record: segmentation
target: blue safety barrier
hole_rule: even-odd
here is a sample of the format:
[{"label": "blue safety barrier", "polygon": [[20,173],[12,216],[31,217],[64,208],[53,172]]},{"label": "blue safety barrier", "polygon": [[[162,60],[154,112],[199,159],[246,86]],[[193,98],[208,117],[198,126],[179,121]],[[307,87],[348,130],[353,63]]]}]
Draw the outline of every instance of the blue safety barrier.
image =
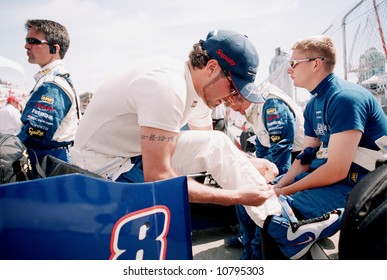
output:
[{"label": "blue safety barrier", "polygon": [[3,185],[0,186],[0,259],[76,260],[141,259],[157,260],[162,259],[176,260],[183,259],[192,259],[192,250],[190,220],[186,177],[180,177],[154,182],[133,184],[119,183],[78,174],[70,174],[53,177]]}]

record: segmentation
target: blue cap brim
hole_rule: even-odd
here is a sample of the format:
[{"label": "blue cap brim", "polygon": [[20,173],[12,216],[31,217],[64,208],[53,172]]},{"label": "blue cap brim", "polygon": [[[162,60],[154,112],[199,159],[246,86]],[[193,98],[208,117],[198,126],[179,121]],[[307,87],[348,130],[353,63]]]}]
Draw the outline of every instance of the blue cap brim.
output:
[{"label": "blue cap brim", "polygon": [[235,87],[241,96],[248,101],[252,103],[263,103],[266,101],[265,100],[259,91],[259,87],[253,82],[248,82],[239,78],[231,73],[230,72],[232,80]]}]

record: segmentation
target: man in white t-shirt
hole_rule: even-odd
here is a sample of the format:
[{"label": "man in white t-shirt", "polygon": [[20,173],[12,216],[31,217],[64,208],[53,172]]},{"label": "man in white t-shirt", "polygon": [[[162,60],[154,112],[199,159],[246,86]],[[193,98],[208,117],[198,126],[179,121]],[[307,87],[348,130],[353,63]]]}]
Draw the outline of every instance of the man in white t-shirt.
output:
[{"label": "man in white t-shirt", "polygon": [[[225,101],[236,98],[238,93],[251,96],[258,102],[262,99],[255,90],[254,82],[258,64],[258,55],[255,48],[245,35],[225,30],[218,30],[208,34],[206,41],[201,40],[195,44],[186,63],[165,56],[140,60],[131,64],[130,70],[122,75],[106,81],[94,94],[82,119],[71,152],[74,163],[82,167],[118,182],[142,182],[158,180],[205,171],[209,172],[223,189],[209,188],[189,179],[189,198],[191,202],[213,203],[231,205],[236,203],[259,206],[270,198],[257,212],[261,224],[269,212],[280,212],[280,207],[272,189],[266,185],[265,180],[246,156],[234,146],[224,133],[212,130],[211,109]],[[179,130],[188,123],[190,130],[186,131]],[[255,160],[264,165],[265,161]]]}]

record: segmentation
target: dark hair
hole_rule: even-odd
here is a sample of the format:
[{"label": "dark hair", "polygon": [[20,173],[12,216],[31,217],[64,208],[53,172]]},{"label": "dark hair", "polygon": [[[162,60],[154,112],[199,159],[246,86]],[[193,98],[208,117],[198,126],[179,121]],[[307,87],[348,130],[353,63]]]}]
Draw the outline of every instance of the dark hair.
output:
[{"label": "dark hair", "polygon": [[213,59],[208,53],[207,51],[202,48],[202,45],[203,41],[199,41],[199,42],[194,44],[193,47],[193,48],[189,54],[189,58],[190,62],[193,67],[193,68],[197,68],[201,69],[206,66],[209,60]]},{"label": "dark hair", "polygon": [[60,46],[59,56],[63,59],[68,49],[70,44],[70,40],[68,32],[64,26],[56,22],[49,20],[45,20],[34,19],[30,20],[26,20],[25,27],[27,31],[32,28],[40,32],[44,33],[46,39],[51,46],[56,44]]}]

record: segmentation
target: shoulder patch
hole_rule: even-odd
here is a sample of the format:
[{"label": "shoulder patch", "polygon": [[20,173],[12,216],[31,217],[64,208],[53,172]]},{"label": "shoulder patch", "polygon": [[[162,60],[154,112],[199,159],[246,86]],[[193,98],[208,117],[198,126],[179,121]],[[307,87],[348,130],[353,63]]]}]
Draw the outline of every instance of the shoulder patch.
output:
[{"label": "shoulder patch", "polygon": [[276,108],[268,108],[267,110],[266,108],[266,113],[269,114],[275,114],[276,112]]}]

